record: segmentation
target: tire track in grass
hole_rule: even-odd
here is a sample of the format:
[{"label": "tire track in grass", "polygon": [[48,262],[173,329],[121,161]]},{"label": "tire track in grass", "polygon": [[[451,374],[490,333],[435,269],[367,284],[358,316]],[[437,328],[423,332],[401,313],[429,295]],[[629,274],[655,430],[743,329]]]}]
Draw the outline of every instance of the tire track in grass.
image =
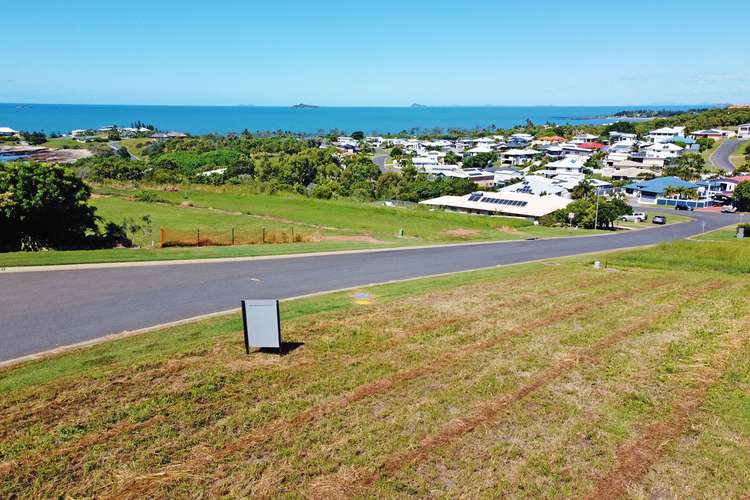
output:
[{"label": "tire track in grass", "polygon": [[598,362],[598,356],[601,352],[628,337],[644,330],[664,316],[673,312],[691,300],[701,297],[724,285],[721,281],[689,293],[687,298],[669,306],[655,314],[635,322],[599,340],[589,347],[584,349],[565,360],[537,374],[532,381],[493,401],[477,406],[468,415],[452,420],[434,435],[423,440],[417,447],[395,455],[385,461],[375,472],[368,474],[353,474],[354,483],[349,485],[341,485],[348,488],[347,494],[353,494],[369,487],[381,477],[392,475],[407,465],[412,465],[426,458],[431,451],[462,437],[480,426],[490,424],[496,419],[502,410],[523,399],[554,380],[571,371],[582,362]]},{"label": "tire track in grass", "polygon": [[[696,386],[675,398],[676,406],[666,420],[652,424],[642,434],[618,451],[613,468],[599,480],[594,489],[587,497],[590,500],[617,498],[625,496],[629,485],[637,483],[645,476],[660,457],[665,447],[683,434],[695,412],[703,405],[708,392],[725,374],[734,356],[742,349],[747,347],[748,341],[747,336],[732,338],[719,355],[721,359],[720,368],[704,367],[693,376]],[[745,321],[741,331],[746,332],[750,327],[750,321]]]},{"label": "tire track in grass", "polygon": [[[84,436],[80,439],[54,450],[51,455],[37,455],[30,463],[28,459],[15,460],[8,463],[9,472],[19,473],[19,469],[29,470],[40,466],[51,458],[59,456],[77,455],[82,450],[89,447],[94,443],[98,443],[115,438],[123,434],[135,431],[148,426],[156,420],[152,418],[143,422],[135,423],[125,421],[96,433]],[[273,434],[279,432],[285,425],[297,425],[311,421],[320,416],[326,415],[327,411],[317,412],[313,408],[289,420],[281,421],[274,421],[258,431],[262,436],[257,442],[263,442]],[[471,314],[461,316],[459,321],[467,321],[479,319],[497,307],[511,307],[526,303],[531,299],[540,295],[539,291],[532,293],[533,289],[529,288],[528,293],[517,297],[513,300],[506,300],[483,309],[475,309]],[[178,371],[181,365],[170,364],[151,370],[146,374],[152,376],[156,374],[162,375]],[[545,296],[554,296],[592,287],[599,283],[589,283],[582,285],[578,285],[552,293]],[[418,324],[414,330],[425,331],[435,328],[435,320],[431,320]],[[374,313],[365,313],[356,324],[361,324],[371,319],[375,319]],[[359,391],[351,396],[353,402],[364,398],[367,391]],[[350,404],[347,397],[340,405],[331,405],[331,410]],[[565,280],[555,280],[551,285],[551,290],[555,290],[555,286]],[[156,477],[164,476],[164,471],[152,475]],[[518,288],[509,291],[525,291],[526,287]],[[257,440],[251,438],[249,444],[254,444]],[[230,454],[235,450],[233,445],[231,450],[225,454]]]},{"label": "tire track in grass", "polygon": [[[203,450],[195,460],[174,466],[165,470],[136,478],[129,482],[121,492],[147,491],[146,483],[152,480],[159,481],[169,481],[173,475],[180,476],[223,459],[233,454],[261,444],[280,434],[287,438],[293,430],[357,402],[386,392],[401,385],[448,368],[477,352],[491,348],[513,337],[529,333],[540,328],[544,328],[597,307],[602,307],[632,295],[636,290],[627,290],[606,296],[596,301],[583,303],[527,324],[522,328],[510,328],[499,334],[456,349],[417,367],[403,370],[384,378],[364,384],[341,396],[324,402],[307,409],[288,419],[276,420],[234,441],[229,445],[215,453]],[[579,284],[544,296],[545,301],[551,297],[564,295],[571,292],[589,289],[598,284],[589,282],[583,285]],[[658,277],[637,287],[659,288],[663,286],[663,277]],[[485,317],[484,313],[470,315],[476,319]],[[462,321],[470,320],[467,316],[462,317]],[[611,286],[612,281],[606,283]],[[528,303],[524,300],[519,302]]]}]

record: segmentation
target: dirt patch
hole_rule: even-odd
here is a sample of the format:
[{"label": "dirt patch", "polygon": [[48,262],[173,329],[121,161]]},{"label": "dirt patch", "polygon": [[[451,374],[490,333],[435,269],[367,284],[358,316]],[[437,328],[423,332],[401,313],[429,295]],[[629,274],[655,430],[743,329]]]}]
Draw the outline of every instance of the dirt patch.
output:
[{"label": "dirt patch", "polygon": [[324,241],[347,242],[359,242],[377,244],[383,244],[389,242],[383,240],[379,240],[370,235],[318,235],[313,237],[313,241]]},{"label": "dirt patch", "polygon": [[520,234],[520,231],[519,231],[515,228],[508,226],[501,226],[496,228],[498,231],[509,234]]},{"label": "dirt patch", "polygon": [[71,163],[83,158],[93,156],[93,153],[87,149],[45,149],[31,154],[30,158],[36,161],[54,163]]},{"label": "dirt patch", "polygon": [[453,237],[466,238],[473,237],[477,236],[481,234],[479,230],[460,228],[456,228],[458,229],[454,229],[443,231],[443,234]]}]

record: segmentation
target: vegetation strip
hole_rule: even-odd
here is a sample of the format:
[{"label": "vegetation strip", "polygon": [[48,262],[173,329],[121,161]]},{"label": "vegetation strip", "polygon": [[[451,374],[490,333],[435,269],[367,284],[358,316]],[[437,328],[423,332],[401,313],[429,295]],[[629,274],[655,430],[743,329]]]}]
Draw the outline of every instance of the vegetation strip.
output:
[{"label": "vegetation strip", "polygon": [[355,487],[369,487],[383,475],[391,475],[405,466],[423,460],[431,450],[463,436],[472,431],[479,426],[493,421],[503,409],[535,392],[540,388],[575,368],[581,362],[595,362],[599,353],[634,333],[645,329],[664,315],[672,312],[686,303],[709,293],[714,290],[723,286],[723,281],[689,293],[687,298],[663,310],[656,314],[627,326],[599,340],[595,344],[572,357],[545,370],[535,376],[531,382],[496,400],[477,407],[467,415],[449,422],[440,432],[424,440],[418,447],[396,455],[386,460],[378,470],[371,474],[358,476]]},{"label": "vegetation strip", "polygon": [[[616,498],[625,496],[629,485],[640,480],[658,459],[665,447],[684,432],[693,414],[703,405],[706,395],[710,388],[716,384],[725,373],[730,360],[740,349],[747,348],[748,336],[740,338],[735,337],[731,343],[725,347],[722,358],[723,368],[704,368],[695,375],[697,386],[675,397],[676,406],[665,421],[652,424],[638,437],[618,452],[615,465],[612,470],[600,479],[592,493],[586,497],[591,500]],[[750,322],[745,322],[745,332],[750,326]]]}]

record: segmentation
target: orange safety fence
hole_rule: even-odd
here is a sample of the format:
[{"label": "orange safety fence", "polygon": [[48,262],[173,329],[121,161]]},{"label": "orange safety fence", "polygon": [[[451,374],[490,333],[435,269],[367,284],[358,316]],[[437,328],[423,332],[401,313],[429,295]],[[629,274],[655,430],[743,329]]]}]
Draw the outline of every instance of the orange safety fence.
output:
[{"label": "orange safety fence", "polygon": [[300,233],[293,228],[280,230],[276,229],[262,228],[258,230],[249,230],[234,228],[222,230],[214,230],[202,228],[197,228],[193,230],[178,230],[167,228],[161,228],[159,241],[161,248],[170,247],[195,246],[219,246],[294,243],[311,241],[311,234]]}]

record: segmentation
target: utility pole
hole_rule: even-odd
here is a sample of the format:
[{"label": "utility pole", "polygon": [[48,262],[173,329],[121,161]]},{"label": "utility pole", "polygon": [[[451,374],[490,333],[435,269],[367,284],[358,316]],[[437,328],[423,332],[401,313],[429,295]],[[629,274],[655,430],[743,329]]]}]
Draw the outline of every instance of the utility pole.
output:
[{"label": "utility pole", "polygon": [[595,192],[596,200],[595,221],[595,225],[594,230],[598,229],[598,219],[599,199],[599,188],[596,188]]}]

